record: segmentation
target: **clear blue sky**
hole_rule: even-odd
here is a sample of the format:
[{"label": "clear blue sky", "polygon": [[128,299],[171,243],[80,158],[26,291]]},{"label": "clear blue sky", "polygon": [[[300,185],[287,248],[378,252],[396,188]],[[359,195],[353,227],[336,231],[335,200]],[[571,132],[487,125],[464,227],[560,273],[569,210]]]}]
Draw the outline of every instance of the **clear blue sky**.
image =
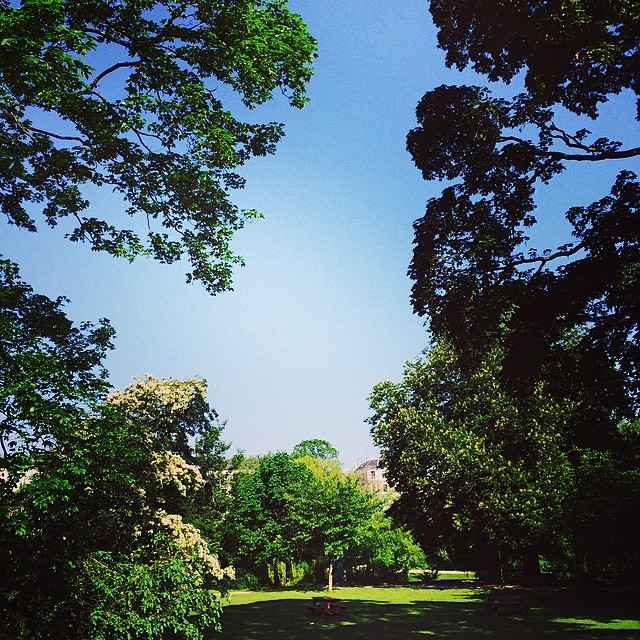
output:
[{"label": "clear blue sky", "polygon": [[23,276],[38,292],[69,297],[68,314],[76,321],[108,317],[117,331],[116,349],[107,360],[113,385],[122,389],[137,375],[183,378],[195,375],[208,379],[210,403],[227,423],[224,437],[235,448],[254,454],[287,449],[306,438],[325,438],[338,449],[345,464],[375,453],[364,421],[368,414],[367,398],[375,382],[400,378],[405,361],[416,357],[428,342],[422,319],[412,314],[409,302],[410,282],[406,275],[412,248],[412,222],[422,215],[427,198],[438,193],[438,186],[424,183],[405,149],[405,135],[415,124],[414,109],[424,92],[442,83],[474,82],[473,76],[445,70],[425,0],[298,0],[289,4],[305,19],[319,43],[320,53],[309,91],[310,102],[301,112],[288,107],[282,98],[257,112],[256,118],[284,121],[287,133],[275,156],[252,160],[244,170],[248,186],[234,198],[243,207],[260,209],[266,216],[239,232],[233,247],[248,263],[235,274],[235,291],[213,298],[198,285],[186,285],[181,264],[169,267],[141,259],[131,264],[65,241],[46,229],[35,235],[1,227],[0,252],[20,263]]}]

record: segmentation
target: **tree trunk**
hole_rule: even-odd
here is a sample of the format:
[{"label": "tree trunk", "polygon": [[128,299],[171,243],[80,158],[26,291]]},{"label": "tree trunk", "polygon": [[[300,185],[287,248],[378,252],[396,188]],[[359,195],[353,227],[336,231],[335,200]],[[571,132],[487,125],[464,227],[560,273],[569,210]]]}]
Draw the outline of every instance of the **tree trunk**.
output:
[{"label": "tree trunk", "polygon": [[524,581],[531,583],[539,582],[541,577],[540,562],[537,546],[531,545],[523,550],[522,556],[523,564],[523,577]]},{"label": "tree trunk", "polygon": [[268,564],[261,564],[260,566],[256,567],[255,572],[261,585],[264,586],[269,586],[271,582],[271,578]]},{"label": "tree trunk", "polygon": [[330,559],[329,563],[328,572],[328,590],[330,593],[333,589],[333,559]]},{"label": "tree trunk", "polygon": [[282,585],[280,577],[279,568],[279,562],[275,559],[272,564],[273,577],[273,581],[274,585],[276,588],[280,588]]}]

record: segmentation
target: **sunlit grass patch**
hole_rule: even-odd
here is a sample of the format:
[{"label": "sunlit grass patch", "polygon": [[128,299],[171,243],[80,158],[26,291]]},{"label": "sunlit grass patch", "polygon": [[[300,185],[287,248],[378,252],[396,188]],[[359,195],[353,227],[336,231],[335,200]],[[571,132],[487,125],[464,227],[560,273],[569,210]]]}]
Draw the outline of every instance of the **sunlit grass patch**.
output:
[{"label": "sunlit grass patch", "polygon": [[529,614],[489,614],[484,605],[484,596],[489,590],[478,585],[467,587],[417,586],[399,587],[342,587],[331,593],[347,607],[345,613],[339,616],[313,617],[307,615],[306,606],[314,595],[327,595],[325,590],[294,590],[243,592],[233,592],[223,614],[223,636],[237,640],[255,640],[267,638],[282,640],[360,640],[371,637],[381,640],[395,640],[416,637],[436,637],[454,640],[476,640],[481,637],[509,640],[537,640],[543,637],[582,640],[640,640],[640,613],[637,609],[637,594],[609,592],[535,589],[529,590],[511,590],[525,593],[532,607]]}]

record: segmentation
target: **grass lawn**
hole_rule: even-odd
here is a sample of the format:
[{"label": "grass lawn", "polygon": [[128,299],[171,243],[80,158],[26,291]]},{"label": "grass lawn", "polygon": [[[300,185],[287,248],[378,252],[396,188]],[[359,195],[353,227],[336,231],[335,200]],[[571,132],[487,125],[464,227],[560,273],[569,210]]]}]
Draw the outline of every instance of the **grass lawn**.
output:
[{"label": "grass lawn", "polygon": [[[495,616],[487,613],[482,604],[487,588],[449,584],[432,587],[343,587],[335,590],[332,595],[341,599],[348,611],[338,617],[319,618],[307,616],[306,607],[313,595],[326,595],[326,592],[291,590],[248,592],[233,592],[223,614],[223,637],[239,640],[297,640],[306,639],[329,640],[399,640],[416,637],[451,638],[457,640],[492,638],[503,640],[537,640],[542,637],[571,638],[583,640],[640,640],[640,595],[639,591],[568,589],[548,589],[514,590],[515,594],[526,594],[531,610],[527,615],[503,613]],[[210,634],[211,640],[220,636]]]}]

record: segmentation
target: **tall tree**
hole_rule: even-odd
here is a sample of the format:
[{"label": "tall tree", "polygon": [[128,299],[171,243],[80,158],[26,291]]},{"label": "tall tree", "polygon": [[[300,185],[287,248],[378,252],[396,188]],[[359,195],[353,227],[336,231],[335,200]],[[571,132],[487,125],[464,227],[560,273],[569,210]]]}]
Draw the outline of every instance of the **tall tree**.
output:
[{"label": "tall tree", "polygon": [[[512,82],[523,90],[509,97],[494,97],[488,88],[473,86],[441,86],[425,94],[417,108],[418,126],[408,134],[407,146],[425,179],[448,181],[440,196],[428,201],[425,215],[415,223],[415,250],[409,273],[414,281],[412,299],[415,312],[428,315],[433,334],[451,341],[473,367],[498,336],[506,336],[506,380],[532,382],[549,362],[560,363],[563,339],[575,328],[583,332],[583,346],[589,355],[576,372],[587,385],[593,361],[609,361],[608,369],[620,372],[606,383],[627,398],[617,410],[623,413],[638,408],[640,387],[638,331],[640,327],[640,186],[631,164],[640,154],[633,135],[638,115],[632,107],[640,92],[638,82],[640,14],[636,0],[534,2],[530,0],[431,0],[430,7],[447,64],[462,69],[469,66],[491,81]],[[540,210],[538,192],[566,170],[613,163],[619,175],[597,201],[561,211]],[[551,247],[531,247],[528,236],[547,220],[565,220],[572,234]],[[599,119],[600,107],[618,93],[629,108],[623,128],[618,119]],[[603,135],[591,135],[590,128],[604,129]]]},{"label": "tall tree", "polygon": [[[108,324],[73,326],[62,310],[63,301],[36,295],[20,278],[16,266],[3,260],[0,271],[0,419],[0,567],[3,577],[3,591],[0,595],[0,629],[3,637],[20,639],[69,638],[166,638],[178,636],[198,640],[208,626],[219,626],[220,604],[211,590],[223,588],[230,573],[222,568],[198,529],[187,521],[192,507],[205,482],[196,454],[184,457],[167,448],[157,436],[158,423],[140,408],[136,395],[131,396],[138,411],[129,411],[121,393],[118,402],[106,402],[106,380],[101,360],[113,334]],[[148,393],[141,394],[161,417],[171,413],[182,426],[194,420],[192,411],[180,419],[174,397],[161,385],[154,385],[157,396],[153,402]],[[203,393],[201,380],[194,387]],[[177,390],[191,389],[187,382]]]},{"label": "tall tree", "polygon": [[441,341],[422,358],[407,365],[401,383],[388,382],[377,385],[371,397],[372,416],[370,420],[374,442],[379,445],[390,483],[401,493],[392,510],[412,527],[425,549],[432,553],[439,549],[472,557],[477,564],[492,552],[495,571],[499,547],[520,554],[532,575],[537,570],[537,549],[552,547],[563,535],[566,500],[571,488],[572,471],[565,449],[563,435],[570,407],[557,405],[542,384],[525,400],[508,393],[500,379],[501,353],[496,348],[472,374],[465,374],[453,349]]},{"label": "tall tree", "polygon": [[[269,99],[280,88],[293,106],[301,108],[317,45],[299,16],[289,11],[285,0],[169,0],[137,2],[29,0],[18,5],[2,0],[0,7],[0,179],[0,209],[10,223],[34,232],[40,225],[35,211],[50,227],[62,226],[68,238],[89,243],[93,249],[130,259],[147,254],[166,264],[188,257],[192,267],[186,278],[200,280],[212,294],[230,287],[232,266],[242,260],[230,251],[230,236],[258,213],[240,210],[230,200],[230,191],[245,185],[237,169],[251,157],[272,153],[283,134],[282,124],[241,121],[224,105],[234,92],[249,110]],[[128,229],[124,218],[109,214],[93,199],[94,186],[120,194],[122,211],[136,218]]]},{"label": "tall tree", "polygon": [[300,498],[313,480],[312,472],[285,452],[279,452],[260,457],[256,470],[248,473],[240,471],[234,480],[233,501],[230,514],[227,545],[234,565],[254,571],[266,585],[271,579],[278,587],[281,583],[279,563],[290,564],[299,558],[294,542],[294,536],[297,532],[292,514]]}]

